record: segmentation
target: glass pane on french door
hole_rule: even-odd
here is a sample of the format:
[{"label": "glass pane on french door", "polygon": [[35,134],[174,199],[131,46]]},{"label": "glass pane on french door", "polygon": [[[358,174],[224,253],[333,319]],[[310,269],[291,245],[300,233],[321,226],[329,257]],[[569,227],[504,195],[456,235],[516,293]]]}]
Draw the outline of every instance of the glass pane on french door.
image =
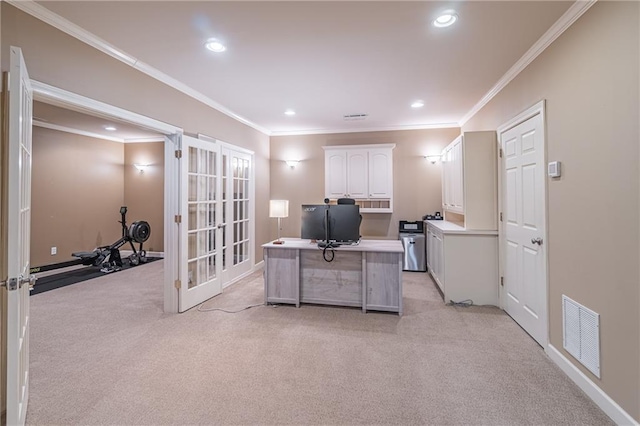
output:
[{"label": "glass pane on french door", "polygon": [[251,200],[249,191],[250,179],[250,159],[234,155],[231,160],[233,187],[234,191],[232,204],[233,208],[233,221],[231,225],[233,232],[233,266],[234,266],[250,261],[249,253],[250,237],[248,233],[250,217],[249,213]]},{"label": "glass pane on french door", "polygon": [[217,173],[217,153],[191,146],[189,150],[188,177],[188,192],[187,196],[188,204],[187,228],[188,288],[191,289],[216,278],[216,225],[215,221],[217,205],[216,197],[217,185],[219,177]]}]

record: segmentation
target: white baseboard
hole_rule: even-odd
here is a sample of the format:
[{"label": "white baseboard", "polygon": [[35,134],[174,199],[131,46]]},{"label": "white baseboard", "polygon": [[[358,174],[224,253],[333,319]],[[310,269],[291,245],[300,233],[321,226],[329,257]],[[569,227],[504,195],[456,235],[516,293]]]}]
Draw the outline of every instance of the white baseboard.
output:
[{"label": "white baseboard", "polygon": [[634,419],[598,386],[573,364],[560,352],[553,345],[549,344],[546,352],[550,358],[554,361],[573,382],[580,387],[617,425],[639,425],[639,423]]},{"label": "white baseboard", "polygon": [[264,260],[262,260],[254,265],[253,270],[254,272],[258,270],[258,269],[262,269],[264,266]]}]

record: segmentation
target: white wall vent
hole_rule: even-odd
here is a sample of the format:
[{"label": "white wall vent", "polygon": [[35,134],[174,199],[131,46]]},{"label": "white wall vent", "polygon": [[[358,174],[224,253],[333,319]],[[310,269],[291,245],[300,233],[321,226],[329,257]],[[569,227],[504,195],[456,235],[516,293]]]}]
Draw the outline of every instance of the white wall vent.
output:
[{"label": "white wall vent", "polygon": [[599,332],[599,314],[598,314],[564,295],[562,296],[563,310],[563,348],[580,362],[597,377],[600,378],[600,355]]},{"label": "white wall vent", "polygon": [[343,118],[346,122],[347,121],[363,120],[367,118],[368,114],[362,113],[360,114],[354,114],[344,115]]}]

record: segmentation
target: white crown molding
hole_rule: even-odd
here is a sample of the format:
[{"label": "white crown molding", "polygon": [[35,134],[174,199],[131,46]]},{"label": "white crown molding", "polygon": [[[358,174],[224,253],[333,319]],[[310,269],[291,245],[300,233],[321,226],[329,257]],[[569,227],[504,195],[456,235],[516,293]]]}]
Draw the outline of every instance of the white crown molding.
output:
[{"label": "white crown molding", "polygon": [[59,29],[77,39],[82,41],[103,52],[131,66],[137,62],[136,58],[129,55],[87,31],[56,14],[32,0],[3,0],[6,2],[28,14],[54,27]]},{"label": "white crown molding", "polygon": [[598,0],[577,0],[543,35],[503,76],[480,100],[477,104],[461,118],[457,127],[462,127],[492,99],[502,90],[535,59],[595,3]]},{"label": "white crown molding", "polygon": [[350,133],[375,132],[388,131],[415,130],[441,129],[446,128],[459,128],[458,123],[453,122],[451,123],[443,123],[420,125],[394,126],[351,129],[323,129],[303,130],[281,131],[273,131],[270,136],[295,136],[304,135],[327,134]]},{"label": "white crown molding", "polygon": [[88,31],[56,14],[32,0],[3,0],[26,13],[54,27],[79,40],[128,65],[173,88],[232,118],[267,135],[272,134],[269,130],[252,122],[237,114],[180,81],[169,76],[112,45]]},{"label": "white crown molding", "polygon": [[639,423],[635,420],[607,394],[571,362],[557,349],[553,345],[549,344],[545,352],[555,364],[559,366],[564,373],[583,391],[618,425],[639,425]]},{"label": "white crown molding", "polygon": [[124,139],[102,135],[100,134],[84,131],[82,130],[54,124],[50,123],[46,123],[39,120],[33,119],[31,125],[39,127],[63,132],[73,134],[99,139],[106,140],[114,142],[125,143]]},{"label": "white crown molding", "polygon": [[66,126],[46,122],[36,119],[32,119],[32,125],[34,126],[63,132],[73,134],[99,139],[122,143],[128,144],[129,143],[141,143],[164,142],[164,136],[154,136],[134,138],[120,138],[113,136],[109,136],[97,133],[90,132]]},{"label": "white crown molding", "polygon": [[164,138],[160,136],[150,136],[148,137],[124,138],[123,141],[125,144],[132,143],[145,143],[160,142],[164,142]]}]

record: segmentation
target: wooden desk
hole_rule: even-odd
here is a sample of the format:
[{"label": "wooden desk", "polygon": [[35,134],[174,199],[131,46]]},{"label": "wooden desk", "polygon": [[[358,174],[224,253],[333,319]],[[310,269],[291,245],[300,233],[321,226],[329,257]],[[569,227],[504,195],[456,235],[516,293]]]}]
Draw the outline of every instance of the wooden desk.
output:
[{"label": "wooden desk", "polygon": [[362,240],[358,246],[342,246],[334,250],[334,259],[330,262],[323,260],[323,250],[309,240],[286,238],[284,244],[278,245],[271,243],[263,244],[264,254],[265,304],[274,303],[295,304],[298,308],[301,303],[309,303],[344,306],[361,307],[364,313],[369,310],[397,312],[402,315],[402,264],[403,248],[400,240]]}]

